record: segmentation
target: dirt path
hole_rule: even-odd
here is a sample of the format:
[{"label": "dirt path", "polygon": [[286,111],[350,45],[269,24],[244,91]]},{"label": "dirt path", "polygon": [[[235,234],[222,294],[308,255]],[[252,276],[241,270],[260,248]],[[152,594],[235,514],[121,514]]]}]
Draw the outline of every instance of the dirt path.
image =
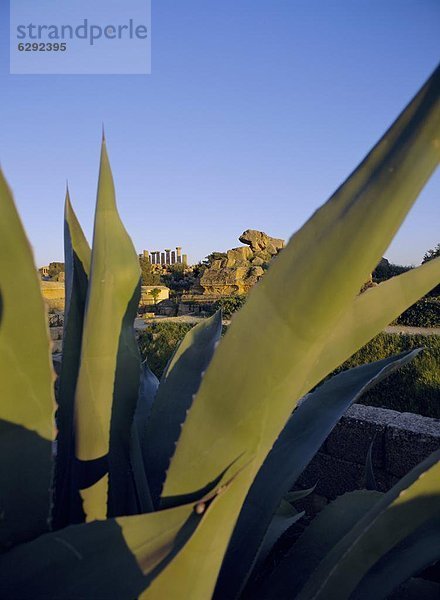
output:
[{"label": "dirt path", "polygon": [[[140,318],[135,319],[135,329],[143,330],[147,327],[146,323],[172,322],[191,323],[196,324],[201,321],[204,317],[189,316],[185,315],[186,316],[172,317],[164,317],[158,316],[147,320],[147,322]],[[385,333],[420,335],[440,335],[440,328],[426,328],[402,326],[389,326],[384,329]],[[226,325],[230,324],[230,320],[225,320],[222,322]]]},{"label": "dirt path", "polygon": [[385,328],[384,331],[387,333],[399,333],[415,335],[415,334],[420,335],[440,335],[440,328],[425,328],[417,327],[401,326],[390,326]]}]

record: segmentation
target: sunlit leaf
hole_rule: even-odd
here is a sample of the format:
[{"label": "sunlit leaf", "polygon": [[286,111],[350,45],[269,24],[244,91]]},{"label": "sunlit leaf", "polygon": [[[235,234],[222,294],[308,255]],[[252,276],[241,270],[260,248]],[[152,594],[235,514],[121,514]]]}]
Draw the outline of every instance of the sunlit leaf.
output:
[{"label": "sunlit leaf", "polygon": [[[131,513],[137,509],[129,459],[130,430],[138,396],[140,369],[140,358],[134,335],[133,324],[139,300],[140,288],[140,269],[137,254],[117,212],[113,179],[108,159],[105,142],[103,141],[95,220],[91,265],[91,270],[83,332],[80,367],[75,396],[75,433],[76,455],[79,462],[78,473],[80,491],[87,520]],[[109,472],[108,511],[106,484],[103,480],[105,472]]]},{"label": "sunlit leaf", "polygon": [[[357,293],[376,265],[426,182],[438,164],[440,153],[440,108],[439,91],[440,73],[438,69],[382,139],[344,184],[292,239],[272,264],[265,276],[251,292],[243,309],[236,315],[212,360],[186,420],[168,472],[163,492],[163,496],[178,496],[202,487],[238,456],[242,457],[235,465],[236,470],[249,461],[247,475],[227,498],[221,520],[206,534],[216,538],[216,563],[212,556],[197,563],[200,580],[208,565],[212,576],[213,563],[219,568],[236,519],[253,480],[299,399],[340,363],[329,340],[333,329],[355,300]],[[358,349],[359,339],[354,337],[351,354]],[[368,333],[372,338],[378,331],[372,325]],[[203,591],[207,597],[213,591],[208,588]],[[352,332],[348,329],[345,336],[350,340]],[[183,585],[182,593],[190,592]]]}]

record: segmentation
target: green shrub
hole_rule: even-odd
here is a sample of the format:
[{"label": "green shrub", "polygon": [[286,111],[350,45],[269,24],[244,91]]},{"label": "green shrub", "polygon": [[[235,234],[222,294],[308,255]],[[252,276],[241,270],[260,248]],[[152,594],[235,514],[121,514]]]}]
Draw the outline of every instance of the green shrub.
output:
[{"label": "green shrub", "polygon": [[375,283],[380,283],[389,279],[395,276],[397,276],[408,271],[414,267],[408,266],[397,265],[392,263],[386,262],[381,262],[375,269],[372,274],[372,278]]},{"label": "green shrub", "polygon": [[173,353],[188,331],[194,327],[194,324],[179,322],[147,323],[147,329],[142,331],[139,336],[139,347],[143,361],[148,357],[148,366],[159,379],[162,375],[164,370]]},{"label": "green shrub", "polygon": [[440,297],[434,297],[426,296],[410,307],[396,319],[395,324],[407,326],[432,328],[433,327],[440,327]]},{"label": "green shrub", "polygon": [[245,304],[246,299],[246,295],[240,295],[227,297],[222,298],[215,302],[213,307],[214,311],[217,310],[222,310],[223,314],[225,318],[229,318]]},{"label": "green shrub", "polygon": [[[364,394],[360,400],[362,404],[387,408],[403,412],[413,412],[427,417],[440,418],[440,371],[438,367],[440,363],[440,336],[433,335],[429,336],[381,333],[331,374],[333,375],[347,369],[383,359],[390,356],[421,347],[425,349],[410,363]],[[148,362],[155,375],[160,378],[168,362],[184,336],[195,325],[186,323],[163,322],[150,324],[138,337],[142,358],[148,357]]]}]

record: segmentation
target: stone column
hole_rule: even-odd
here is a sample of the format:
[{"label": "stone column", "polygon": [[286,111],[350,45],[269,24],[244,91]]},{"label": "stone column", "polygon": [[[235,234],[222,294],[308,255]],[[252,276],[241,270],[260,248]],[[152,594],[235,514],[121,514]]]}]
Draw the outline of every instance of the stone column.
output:
[{"label": "stone column", "polygon": [[182,258],[182,262],[184,266],[187,266],[187,255],[185,254],[183,254]]},{"label": "stone column", "polygon": [[182,258],[181,254],[182,248],[180,247],[176,247],[176,251],[177,263],[182,263]]},{"label": "stone column", "polygon": [[148,250],[144,250],[143,253],[144,260],[145,258],[148,262],[152,262],[150,260],[150,255]]},{"label": "stone column", "polygon": [[166,257],[166,264],[169,265],[171,264],[170,257],[170,255],[171,249],[165,249]]},{"label": "stone column", "polygon": [[163,265],[166,264],[165,259],[165,253],[163,252],[162,251],[160,256],[161,258],[160,262],[162,266]]},{"label": "stone column", "polygon": [[173,266],[176,262],[176,255],[175,251],[172,251],[171,254],[171,263]]}]

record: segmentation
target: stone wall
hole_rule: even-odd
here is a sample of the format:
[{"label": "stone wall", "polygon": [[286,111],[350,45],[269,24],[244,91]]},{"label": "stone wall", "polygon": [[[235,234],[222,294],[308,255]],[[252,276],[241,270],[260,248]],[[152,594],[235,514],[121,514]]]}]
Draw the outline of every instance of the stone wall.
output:
[{"label": "stone wall", "polygon": [[65,292],[64,283],[56,281],[41,281],[40,284],[43,297],[49,309],[58,310],[64,310]]},{"label": "stone wall", "polygon": [[296,488],[307,488],[316,486],[315,493],[306,504],[314,503],[315,510],[319,509],[319,505],[348,491],[363,488],[365,484],[365,468],[369,446],[374,439],[372,458],[375,477],[379,491],[387,491],[403,476],[430,454],[440,448],[440,420],[424,417],[410,413],[402,413],[390,410],[356,404],[350,408],[330,435],[298,481]]},{"label": "stone wall", "polygon": [[[60,310],[64,310],[65,292],[64,282],[52,281],[41,281],[41,290],[44,299],[50,309]],[[142,286],[141,291],[141,298],[140,305],[154,305],[154,300],[150,293],[151,290],[156,289],[160,291],[156,301],[158,303],[169,298],[169,288],[161,285],[155,286]]]},{"label": "stone wall", "polygon": [[[153,305],[165,300],[169,300],[169,288],[165,286],[159,285],[153,285],[149,286],[141,286],[141,293],[140,306],[144,306]],[[150,292],[155,289],[160,290],[155,302],[153,297]]]}]

